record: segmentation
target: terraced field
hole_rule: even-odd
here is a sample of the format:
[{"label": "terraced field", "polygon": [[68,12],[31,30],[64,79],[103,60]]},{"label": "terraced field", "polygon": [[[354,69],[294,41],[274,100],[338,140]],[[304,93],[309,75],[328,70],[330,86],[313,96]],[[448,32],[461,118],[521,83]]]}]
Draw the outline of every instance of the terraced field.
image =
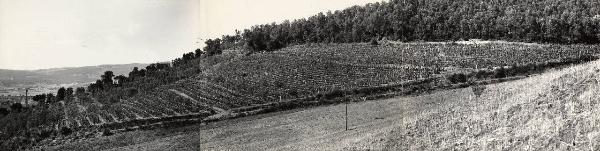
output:
[{"label": "terraced field", "polygon": [[96,104],[82,105],[75,103],[66,104],[67,108],[64,125],[77,128],[100,127],[115,129],[156,124],[172,121],[198,122],[232,116],[240,111],[245,111],[249,108],[276,102],[293,100],[322,94],[336,90],[353,90],[379,86],[426,78],[438,78],[443,82],[445,74],[453,72],[447,69],[463,69],[468,71],[477,68],[484,68],[490,71],[492,67],[512,65],[533,64],[544,64],[577,58],[583,55],[593,55],[600,51],[596,45],[548,45],[503,43],[474,45],[468,45],[445,43],[408,43],[404,44],[391,44],[374,47],[366,44],[318,44],[294,46],[276,52],[255,54],[248,56],[241,55],[229,61],[219,63],[205,70],[197,76],[158,87],[148,92],[143,92],[133,97],[121,100],[117,103],[109,105]]},{"label": "terraced field", "polygon": [[348,104],[350,130],[344,130],[344,118],[345,104],[340,104],[272,113],[174,129],[161,129],[144,132],[130,132],[108,137],[91,139],[84,142],[49,148],[54,149],[162,150],[248,150],[249,148],[257,150],[450,150],[454,149],[463,150],[597,150],[600,145],[600,128],[598,110],[600,86],[598,82],[600,78],[600,62],[596,61],[573,67],[548,71],[543,74],[516,81],[487,85],[479,98],[474,94],[472,88],[466,88],[440,91],[416,96],[402,97],[373,101],[356,102]]}]

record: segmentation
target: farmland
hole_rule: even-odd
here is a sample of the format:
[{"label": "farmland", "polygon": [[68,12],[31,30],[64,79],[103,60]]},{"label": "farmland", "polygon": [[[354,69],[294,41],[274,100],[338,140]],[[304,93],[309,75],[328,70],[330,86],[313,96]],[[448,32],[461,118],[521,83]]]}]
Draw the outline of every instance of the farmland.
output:
[{"label": "farmland", "polygon": [[[32,128],[37,130],[38,142],[30,143],[45,146],[52,146],[86,138],[95,137],[136,130],[146,130],[164,127],[178,127],[202,123],[207,123],[277,111],[329,104],[338,104],[346,101],[371,100],[396,96],[425,94],[431,91],[467,87],[475,83],[495,83],[513,79],[518,79],[541,73],[548,69],[582,63],[597,59],[598,45],[566,45],[507,43],[469,44],[445,43],[384,43],[379,46],[361,43],[353,44],[310,44],[287,47],[280,51],[259,53],[248,55],[234,50],[226,54],[210,57],[204,61],[197,61],[185,65],[200,70],[193,76],[160,85],[127,97],[120,97],[110,103],[103,102],[94,97],[77,96],[72,100],[51,104],[42,111],[50,113],[42,119],[32,118],[36,121]],[[51,139],[45,139],[50,133],[58,137]],[[8,134],[18,135],[16,131]],[[15,120],[20,117],[11,117]]]},{"label": "farmland", "polygon": [[207,119],[219,119],[236,115],[231,112],[246,112],[250,108],[272,103],[311,97],[318,99],[320,94],[325,94],[338,90],[352,90],[393,84],[413,80],[432,78],[436,79],[428,86],[437,85],[441,86],[450,84],[444,78],[458,68],[464,71],[491,70],[495,67],[530,64],[545,64],[575,59],[584,55],[595,55],[599,50],[596,45],[534,45],[497,43],[493,44],[471,45],[444,43],[403,43],[374,46],[363,44],[317,44],[293,46],[277,52],[253,54],[249,56],[239,55],[231,59],[211,66],[195,77],[184,79],[171,84],[160,86],[150,91],[122,100],[118,103],[105,105],[98,103],[78,101],[66,104],[65,126],[79,128],[101,127],[112,129],[149,125],[171,121],[201,122]]},{"label": "farmland", "polygon": [[82,149],[143,150],[244,150],[250,148],[258,150],[268,149],[279,150],[402,150],[433,150],[456,149],[494,150],[511,149],[536,149],[547,150],[592,149],[598,147],[598,118],[596,110],[598,87],[597,81],[600,62],[596,61],[568,68],[550,70],[539,75],[516,81],[487,85],[481,96],[477,97],[470,88],[437,91],[429,94],[353,103],[348,104],[350,131],[344,131],[344,104],[323,106],[306,109],[300,109],[260,115],[172,129],[159,129],[148,131],[129,132],[113,136],[91,139],[81,142],[48,148],[78,150]]}]

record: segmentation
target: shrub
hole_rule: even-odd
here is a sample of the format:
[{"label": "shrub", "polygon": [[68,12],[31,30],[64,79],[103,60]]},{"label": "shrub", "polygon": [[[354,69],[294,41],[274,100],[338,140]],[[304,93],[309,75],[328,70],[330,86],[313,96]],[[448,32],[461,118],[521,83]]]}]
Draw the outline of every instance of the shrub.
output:
[{"label": "shrub", "polygon": [[3,117],[9,114],[10,113],[8,109],[6,108],[0,108],[0,117]]},{"label": "shrub", "polygon": [[291,96],[297,97],[298,96],[298,92],[295,90],[291,90],[287,93]]},{"label": "shrub", "polygon": [[503,68],[505,67],[501,67],[495,70],[494,71],[494,78],[505,78],[506,76],[506,69]]},{"label": "shrub", "polygon": [[345,96],[345,92],[341,90],[334,90],[329,93],[325,94],[325,99],[329,99],[327,100],[339,97],[341,97]]},{"label": "shrub", "polygon": [[131,97],[137,94],[138,92],[138,90],[134,88],[131,88],[127,90],[127,94],[130,98]]},{"label": "shrub", "polygon": [[370,42],[369,44],[373,46],[378,46],[379,44],[377,40],[378,39],[373,38]]},{"label": "shrub", "polygon": [[452,83],[462,83],[467,82],[467,76],[465,74],[459,73],[457,74],[453,74],[448,77],[448,80]]},{"label": "shrub", "polygon": [[66,127],[62,127],[60,131],[61,134],[64,135],[69,135],[73,132],[71,128]]},{"label": "shrub", "polygon": [[102,134],[104,135],[102,136],[110,136],[114,134],[111,130],[107,129],[104,129]]},{"label": "shrub", "polygon": [[474,78],[480,79],[484,78],[489,75],[486,71],[482,70],[480,70],[476,72],[474,76],[476,77]]},{"label": "shrub", "polygon": [[15,103],[10,106],[12,112],[21,112],[23,109],[23,107],[21,103]]}]

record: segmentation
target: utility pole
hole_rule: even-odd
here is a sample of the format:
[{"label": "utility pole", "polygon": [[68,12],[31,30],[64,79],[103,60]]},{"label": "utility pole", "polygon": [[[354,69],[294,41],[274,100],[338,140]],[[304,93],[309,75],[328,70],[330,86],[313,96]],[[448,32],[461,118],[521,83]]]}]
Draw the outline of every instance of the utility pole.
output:
[{"label": "utility pole", "polygon": [[[29,132],[29,119],[30,121],[31,112],[29,111],[25,111],[27,114],[27,119],[25,119],[25,122],[26,132]],[[30,88],[26,88],[25,102],[27,109],[27,110],[32,110],[30,109],[29,109],[28,100],[28,89]],[[29,133],[26,134],[29,136]]]}]

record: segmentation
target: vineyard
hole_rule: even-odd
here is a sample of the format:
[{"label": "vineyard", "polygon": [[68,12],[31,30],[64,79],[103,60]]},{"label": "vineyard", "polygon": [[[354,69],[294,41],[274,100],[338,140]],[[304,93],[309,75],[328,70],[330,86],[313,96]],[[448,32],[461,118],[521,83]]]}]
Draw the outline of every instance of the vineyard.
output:
[{"label": "vineyard", "polygon": [[271,103],[309,97],[339,90],[354,90],[430,78],[444,79],[447,74],[452,73],[447,69],[482,70],[491,70],[496,67],[511,66],[530,64],[541,64],[571,60],[586,55],[595,55],[600,51],[596,45],[543,45],[507,44],[492,44],[470,45],[447,43],[403,43],[377,46],[365,44],[321,44],[299,45],[285,48],[281,51],[266,53],[259,53],[247,56],[241,55],[233,59],[210,66],[195,77],[185,79],[155,88],[148,92],[144,92],[114,104],[88,103],[74,102],[66,104],[64,126],[77,128],[100,127],[115,129],[180,120],[194,120],[201,121],[216,115],[225,115],[243,108],[253,107]]},{"label": "vineyard", "polygon": [[207,80],[245,94],[250,94],[267,101],[276,101],[280,99],[289,99],[308,96],[324,92],[336,90],[348,90],[382,85],[410,80],[414,80],[435,77],[440,77],[453,72],[448,69],[462,69],[468,71],[491,70],[496,67],[517,66],[532,64],[542,65],[551,62],[563,62],[576,59],[582,56],[593,55],[599,52],[597,45],[544,45],[518,44],[512,43],[506,44],[500,43],[476,45],[470,45],[447,43],[408,43],[404,44],[393,44],[378,46],[373,46],[366,44],[320,44],[300,45],[289,47],[277,52],[256,54],[240,58],[223,64],[197,77],[198,79]]}]

